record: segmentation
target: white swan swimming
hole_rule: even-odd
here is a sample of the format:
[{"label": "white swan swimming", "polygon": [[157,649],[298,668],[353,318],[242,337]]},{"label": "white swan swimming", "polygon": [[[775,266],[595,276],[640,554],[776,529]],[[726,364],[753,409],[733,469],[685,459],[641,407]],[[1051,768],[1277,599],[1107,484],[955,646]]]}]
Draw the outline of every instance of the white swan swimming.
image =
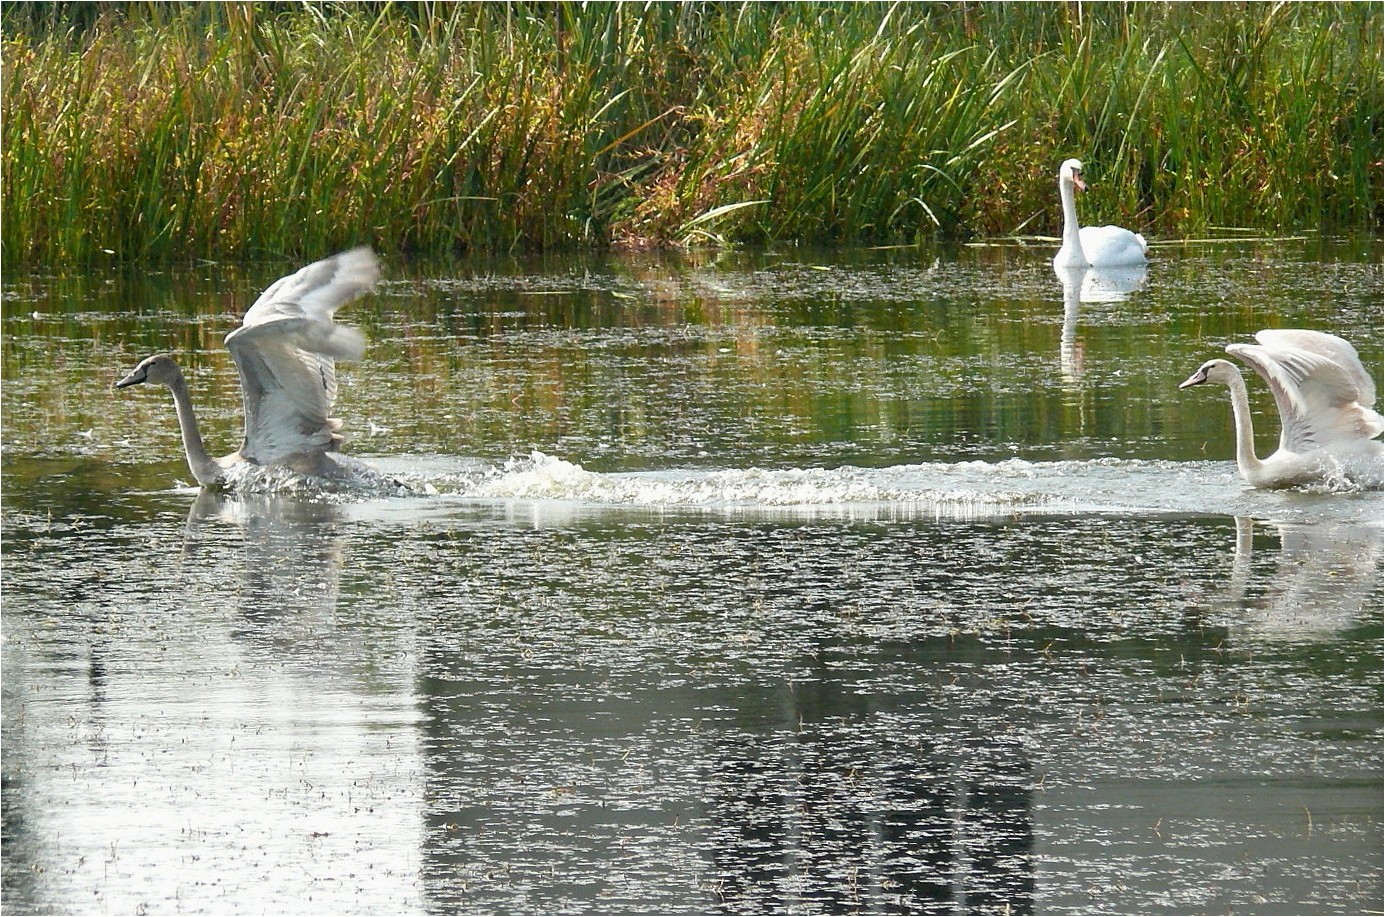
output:
[{"label": "white swan swimming", "polygon": [[1211,381],[1229,386],[1235,423],[1237,465],[1243,478],[1254,487],[1263,488],[1343,481],[1362,487],[1380,487],[1385,476],[1385,448],[1377,438],[1385,431],[1385,419],[1374,410],[1375,386],[1351,344],[1337,336],[1310,330],[1264,330],[1256,334],[1257,345],[1229,343],[1225,350],[1249,365],[1271,386],[1282,422],[1279,449],[1263,461],[1256,456],[1247,390],[1239,368],[1222,358],[1208,361],[1178,387],[1185,388]]},{"label": "white swan swimming", "polygon": [[1060,166],[1058,181],[1063,213],[1063,228],[1062,245],[1053,260],[1054,268],[1135,266],[1146,263],[1147,244],[1142,235],[1114,225],[1098,227],[1079,227],[1074,193],[1087,187],[1081,178],[1082,164],[1078,159],[1067,159]]},{"label": "white swan swimming", "polygon": [[189,469],[201,486],[225,483],[228,473],[241,464],[282,467],[301,474],[338,478],[355,475],[358,464],[333,455],[342,439],[338,432],[341,422],[328,416],[337,395],[335,360],[359,360],[366,343],[359,330],[333,322],[335,310],[370,290],[381,276],[377,259],[370,247],[359,247],[313,263],[269,286],[245,314],[241,327],[229,333],[225,340],[239,371],[244,402],[245,434],[240,450],[221,459],[210,456],[204,447],[183,374],[171,357],[161,354],[147,358],[114,386],[118,389],[149,381],[167,386],[173,395]]}]

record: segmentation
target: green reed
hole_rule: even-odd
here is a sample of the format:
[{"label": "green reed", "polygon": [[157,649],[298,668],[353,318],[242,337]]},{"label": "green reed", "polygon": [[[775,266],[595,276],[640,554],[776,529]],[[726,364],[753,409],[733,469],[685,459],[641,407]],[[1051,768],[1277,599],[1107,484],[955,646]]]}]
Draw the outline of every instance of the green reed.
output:
[{"label": "green reed", "polygon": [[1168,238],[1229,228],[1379,232],[1381,228],[1382,18],[1379,4],[482,4],[369,4],[295,6],[230,4],[6,5],[3,27],[3,257],[43,263],[282,254],[303,257],[364,240],[391,249],[422,252],[697,242],[878,241],[1056,232],[1056,163],[1081,156],[1095,187],[1081,204],[1090,222],[1113,220]]}]

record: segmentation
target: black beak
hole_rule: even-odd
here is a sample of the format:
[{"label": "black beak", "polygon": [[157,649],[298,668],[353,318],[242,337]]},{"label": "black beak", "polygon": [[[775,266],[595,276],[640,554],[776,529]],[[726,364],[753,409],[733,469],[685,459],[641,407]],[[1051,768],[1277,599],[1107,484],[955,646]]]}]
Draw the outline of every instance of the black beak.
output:
[{"label": "black beak", "polygon": [[142,383],[147,382],[147,371],[143,366],[133,371],[128,375],[114,384],[114,388],[123,388]]}]

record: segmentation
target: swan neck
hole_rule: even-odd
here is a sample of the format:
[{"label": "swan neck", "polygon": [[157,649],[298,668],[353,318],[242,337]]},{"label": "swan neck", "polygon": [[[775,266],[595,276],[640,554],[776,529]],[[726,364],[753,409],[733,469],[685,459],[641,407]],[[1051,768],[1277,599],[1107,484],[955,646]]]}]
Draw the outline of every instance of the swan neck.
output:
[{"label": "swan neck", "polygon": [[1087,259],[1082,247],[1079,225],[1075,202],[1075,189],[1072,183],[1059,179],[1059,186],[1063,215],[1062,250],[1069,253],[1068,263],[1075,265],[1087,265]]},{"label": "swan neck", "polygon": [[1242,476],[1253,483],[1262,469],[1262,463],[1255,453],[1254,436],[1247,389],[1241,374],[1237,370],[1228,383],[1231,394],[1233,414],[1235,426],[1237,466]]},{"label": "swan neck", "polygon": [[168,384],[174,399],[185,453],[190,470],[199,483],[205,485],[215,482],[220,475],[221,467],[206,451],[188,392],[186,382],[179,372]]}]

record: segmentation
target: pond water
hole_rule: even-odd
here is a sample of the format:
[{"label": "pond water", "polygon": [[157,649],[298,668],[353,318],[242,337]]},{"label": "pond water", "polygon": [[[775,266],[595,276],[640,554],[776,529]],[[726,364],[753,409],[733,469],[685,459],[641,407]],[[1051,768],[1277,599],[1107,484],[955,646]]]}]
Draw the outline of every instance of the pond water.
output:
[{"label": "pond water", "polygon": [[[239,382],[221,340],[261,289],[294,264],[204,265],[151,273],[5,274],[3,310],[3,894],[6,913],[997,913],[1352,913],[1382,906],[1382,494],[1331,488],[1256,493],[1236,477],[1226,390],[1176,385],[1224,346],[1270,326],[1328,329],[1351,339],[1379,382],[1383,286],[1379,244],[1296,241],[1162,247],[1140,277],[1056,277],[1044,246],[725,253],[388,264],[380,291],[340,313],[373,341],[364,364],[339,367],[348,449],[409,486],[376,493],[265,485],[229,495],[191,489],[166,391],[110,387],[144,355],[168,350],[184,364],[209,444],[230,453],[240,437]],[[1261,455],[1273,450],[1279,422],[1263,383],[1250,379]]]}]

